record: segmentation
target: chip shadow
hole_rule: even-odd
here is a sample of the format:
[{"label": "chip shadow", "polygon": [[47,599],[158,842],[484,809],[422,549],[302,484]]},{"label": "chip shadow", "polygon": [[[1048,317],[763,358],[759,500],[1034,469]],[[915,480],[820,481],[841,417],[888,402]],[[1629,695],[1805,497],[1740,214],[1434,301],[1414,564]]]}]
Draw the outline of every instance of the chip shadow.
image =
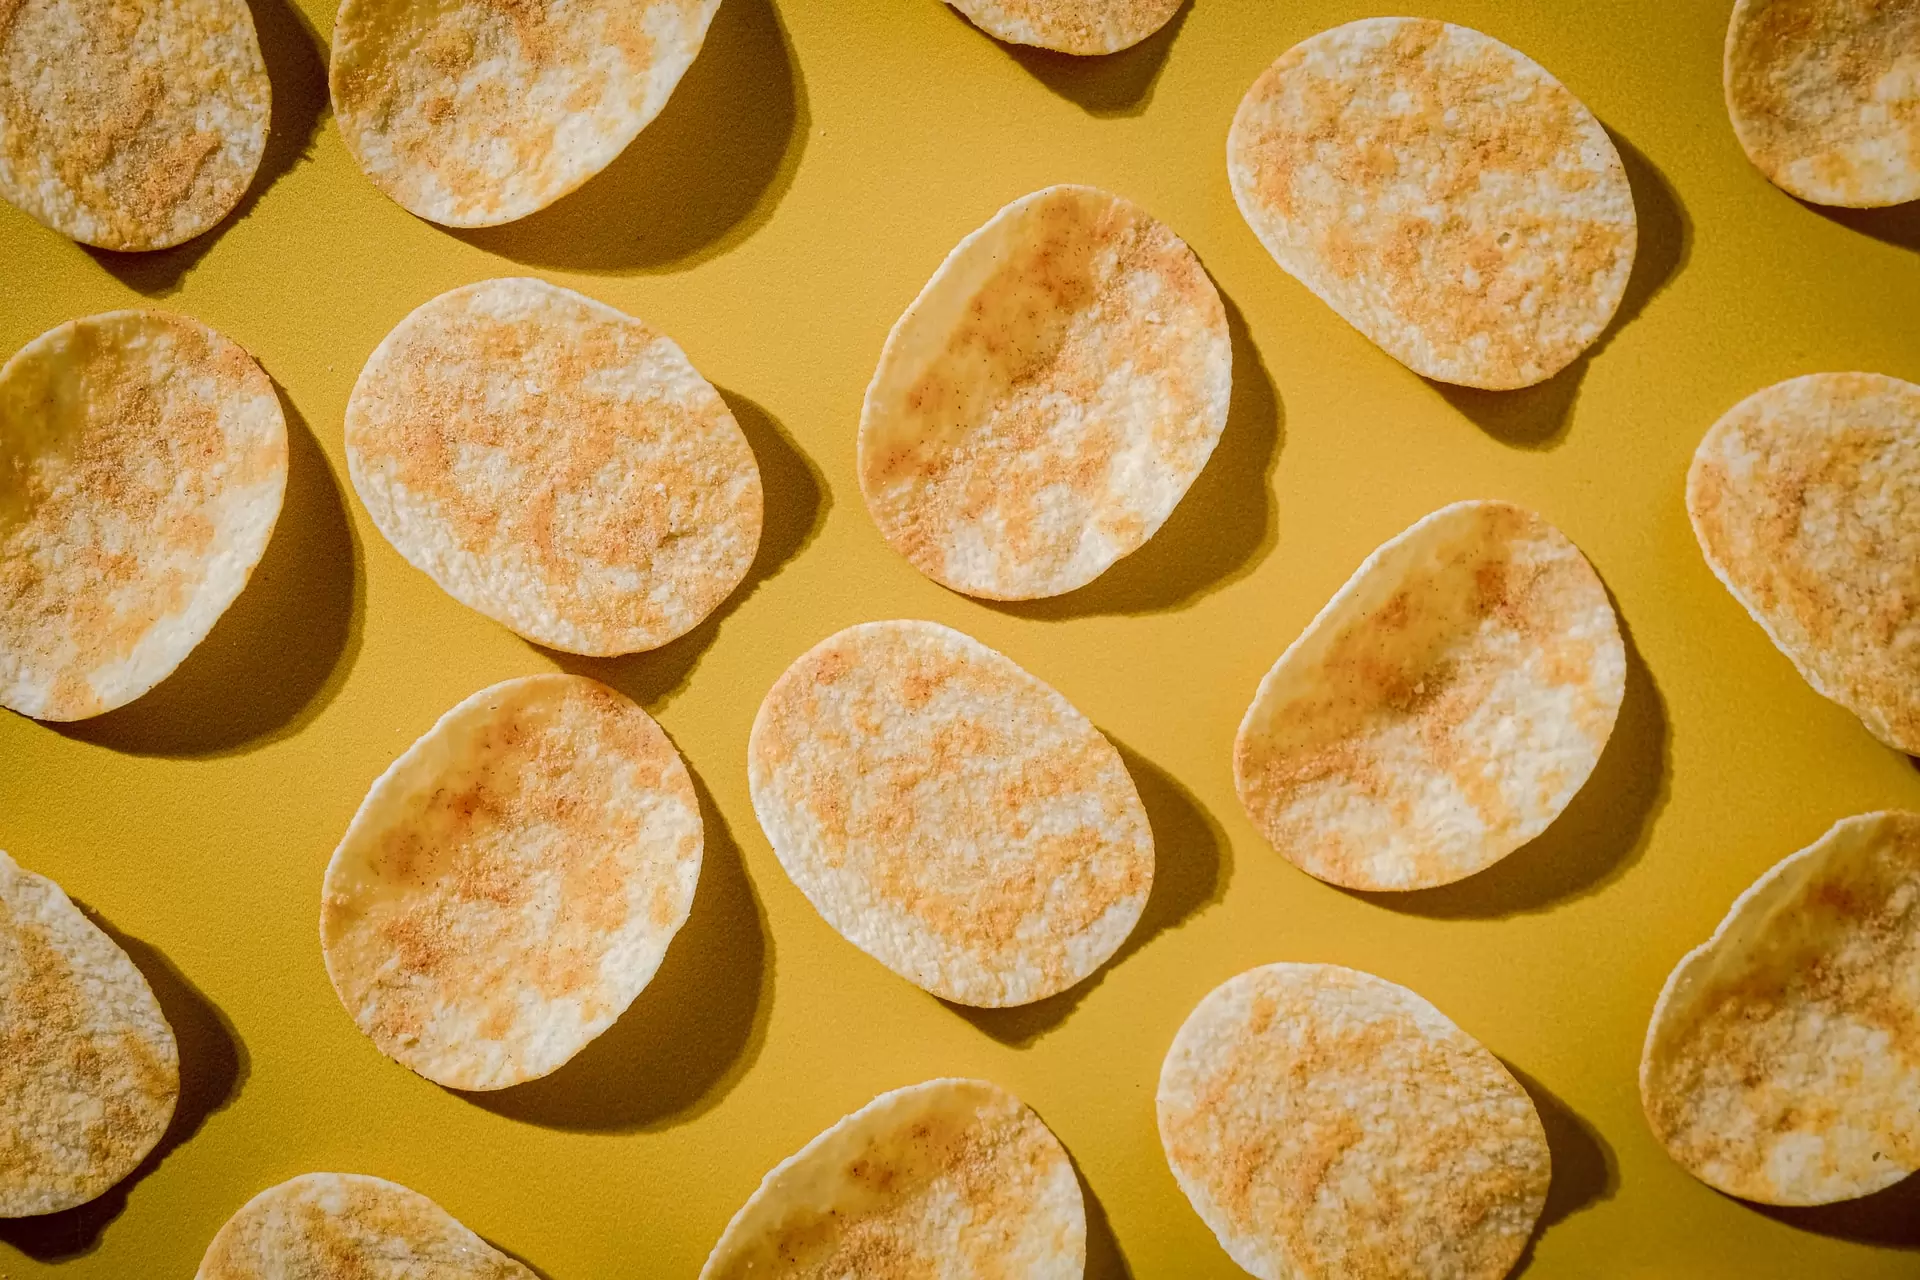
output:
[{"label": "chip shadow", "polygon": [[1805,201],[1798,201],[1807,209],[1854,232],[1874,238],[1897,247],[1920,253],[1920,200],[1887,207],[1858,209],[1816,205]]},{"label": "chip shadow", "polygon": [[1081,1192],[1086,1224],[1086,1257],[1083,1280],[1131,1280],[1132,1274],[1103,1205],[1087,1178],[1077,1158],[1068,1150],[1067,1154]]},{"label": "chip shadow", "polygon": [[1187,0],[1158,31],[1131,47],[1111,54],[1084,56],[1002,41],[977,28],[959,11],[948,6],[953,18],[996,44],[1048,89],[1097,117],[1138,116],[1146,111],[1177,34],[1193,5]]},{"label": "chip shadow", "polygon": [[1920,1251],[1920,1175],[1911,1175],[1896,1184],[1872,1195],[1828,1205],[1810,1206],[1774,1206],[1741,1201],[1737,1203],[1784,1224],[1803,1231],[1876,1247]]},{"label": "chip shadow", "polygon": [[1538,1224],[1510,1275],[1517,1277],[1525,1273],[1531,1264],[1540,1235],[1576,1213],[1612,1198],[1619,1186],[1618,1163],[1612,1148],[1594,1127],[1537,1080],[1503,1059],[1502,1064],[1530,1096],[1542,1122],[1551,1156],[1552,1178]]}]

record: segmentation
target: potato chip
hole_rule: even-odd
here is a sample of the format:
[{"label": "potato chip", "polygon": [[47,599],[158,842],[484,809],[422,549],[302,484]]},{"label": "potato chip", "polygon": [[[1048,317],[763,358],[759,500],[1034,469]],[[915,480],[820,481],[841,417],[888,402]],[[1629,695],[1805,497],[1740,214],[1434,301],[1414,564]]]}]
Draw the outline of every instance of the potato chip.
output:
[{"label": "potato chip", "polygon": [[1561,532],[1531,512],[1501,502],[1454,503],[1424,518],[1374,551],[1268,672],[1244,718],[1235,744],[1236,785],[1250,818],[1284,856],[1317,878],[1358,890],[1409,890],[1443,885],[1484,869],[1541,833],[1563,810],[1597,765],[1624,695],[1625,651],[1610,599],[1592,567]]},{"label": "potato chip", "polygon": [[1075,55],[1101,55],[1127,49],[1159,31],[1180,7],[1184,0],[947,0],[958,11],[994,38],[1010,43],[1037,46]]},{"label": "potato chip", "polygon": [[691,630],[740,584],[756,556],[762,521],[762,487],[753,452],[723,399],[670,339],[631,317],[579,294],[533,279],[495,279],[453,290],[417,308],[385,338],[366,363],[348,402],[345,433],[351,480],[377,526],[402,555],[460,601],[539,644],[575,653],[605,656],[655,648]]},{"label": "potato chip", "polygon": [[217,1233],[201,1263],[195,1280],[535,1280],[533,1272],[493,1248],[430,1199],[403,1186],[375,1177],[354,1174],[310,1173],[273,1186],[250,1199]]},{"label": "potato chip", "polygon": [[893,621],[857,625],[826,639],[798,659],[773,686],[758,711],[749,740],[749,782],[756,813],[783,868],[831,926],[884,965],[939,997],[967,1005],[999,1007],[1028,1003],[1075,985],[1111,957],[1132,930],[1147,900],[1154,871],[1153,839],[1146,814],[1119,753],[1064,697],[1002,655],[958,632],[931,622]]},{"label": "potato chip", "polygon": [[1726,36],[1723,79],[1728,114],[1744,152],[1771,182],[1803,200],[1833,206],[1878,207],[1920,199],[1920,5],[1910,0],[1736,0]]},{"label": "potato chip", "polygon": [[239,594],[265,549],[282,504],[288,470],[284,415],[271,382],[244,350],[207,326],[180,315],[122,310],[67,322],[31,341],[0,368],[0,600],[0,704],[38,719],[64,721],[97,715],[140,697],[176,669]]},{"label": "potato chip", "polygon": [[1082,1280],[1086,1254],[1086,1223],[1078,1180],[1063,1146],[1029,1108],[998,1086],[977,1080],[939,1079],[886,1093],[838,1122],[773,1169],[728,1225],[700,1274],[700,1280],[983,1280],[993,1276],[1032,1280]]},{"label": "potato chip", "polygon": [[1828,373],[1792,378],[1740,401],[1710,429],[1695,453],[1687,483],[1687,506],[1694,530],[1709,566],[1816,691],[1851,711],[1884,743],[1920,755],[1920,385],[1869,373]]},{"label": "potato chip", "polygon": [[0,1219],[37,1215],[68,1209],[98,1197],[133,1171],[162,1138],[171,1120],[179,1092],[178,1054],[174,1034],[144,977],[121,948],[81,913],[56,883],[23,869],[0,851]]},{"label": "potato chip", "polygon": [[248,4],[243,0],[11,0],[0,7],[0,195],[52,229],[81,242],[115,250],[155,250],[177,245],[213,227],[240,202],[263,156],[269,125],[271,90]]},{"label": "potato chip", "polygon": [[335,21],[328,81],[336,119],[355,162],[381,191],[418,217],[455,228],[495,225],[521,218],[566,196],[608,165],[655,118],[698,53],[720,0],[343,0]]},{"label": "potato chip", "polygon": [[924,574],[957,591],[999,600],[1052,596],[1083,586],[1154,535],[1205,465],[1226,422],[1231,384],[1231,343],[1222,302],[1193,253],[1171,230],[1128,201],[1090,187],[1056,185],[1014,201],[959,243],[892,329],[865,398],[857,453],[863,496],[884,537]]},{"label": "potato chip", "polygon": [[1237,111],[1228,142],[1228,171],[1235,198],[1247,222],[1281,266],[1387,353],[1424,377],[1480,388],[1509,389],[1540,383],[1569,364],[1601,336],[1622,299],[1635,254],[1637,227],[1632,193],[1621,161],[1605,129],[1572,93],[1528,57],[1473,29],[1423,19],[1376,17],[1313,35],[1281,56],[1252,86]]},{"label": "potato chip", "polygon": [[1492,1054],[1415,992],[1369,974],[1333,965],[1276,963],[1241,973],[1207,995],[1179,1030],[1162,1068],[1156,1100],[1161,1138],[1174,1178],[1235,1263],[1262,1280],[1335,1280],[1359,1276],[1416,1280],[1492,1280],[1507,1275],[1526,1245],[1543,1208],[1551,1177],[1551,1157],[1543,1126],[1527,1093]]},{"label": "potato chip", "polygon": [[481,691],[452,708],[381,776],[362,803],[325,873],[320,929],[327,971],[345,1008],[383,1053],[438,1084],[465,1090],[500,1089],[553,1072],[613,1023],[648,983],[689,913],[702,860],[703,826],[690,776],[670,741],[647,714],[621,694],[584,676],[546,675],[512,679]]}]

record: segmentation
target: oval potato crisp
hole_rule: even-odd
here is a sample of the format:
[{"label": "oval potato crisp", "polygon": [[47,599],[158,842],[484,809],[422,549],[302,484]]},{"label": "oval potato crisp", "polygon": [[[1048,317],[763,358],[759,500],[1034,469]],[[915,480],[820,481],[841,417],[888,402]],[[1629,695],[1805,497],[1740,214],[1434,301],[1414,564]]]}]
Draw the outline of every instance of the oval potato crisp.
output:
[{"label": "oval potato crisp", "polygon": [[618,692],[583,676],[543,675],[510,680],[481,691],[451,709],[373,785],[326,870],[320,928],[327,972],[345,1008],[383,1053],[438,1084],[462,1090],[497,1090],[551,1073],[607,1028],[647,985],[689,913],[702,860],[703,825],[691,779],[669,739],[646,713]]},{"label": "oval potato crisp", "polygon": [[1184,0],[947,0],[958,11],[992,37],[1009,43],[1037,46],[1075,55],[1100,55],[1127,49],[1157,32],[1171,19]]},{"label": "oval potato crisp", "polygon": [[1413,1280],[1494,1280],[1507,1275],[1525,1247],[1544,1205],[1552,1168],[1544,1128],[1528,1095],[1494,1056],[1416,993],[1371,975],[1333,965],[1281,963],[1259,967],[1232,978],[1203,999],[1178,1032],[1162,1068],[1157,1097],[1160,1136],[1177,1183],[1235,1262],[1260,1280],[1340,1280],[1359,1276]]},{"label": "oval potato crisp", "polygon": [[1561,813],[1598,763],[1624,696],[1625,650],[1611,603],[1596,573],[1566,536],[1532,512],[1501,502],[1469,501],[1441,508],[1376,550],[1268,672],[1243,720],[1235,744],[1235,785],[1251,819],[1284,856],[1317,878],[1358,890],[1407,890],[1439,886],[1481,871],[1541,833]]},{"label": "oval potato crisp", "polygon": [[999,653],[950,628],[926,621],[864,623],[831,636],[797,659],[769,691],[756,716],[749,741],[749,782],[756,814],[783,868],[831,926],[879,962],[938,997],[973,1006],[1002,1007],[1035,1001],[1079,983],[1115,953],[1135,925],[1148,897],[1154,870],[1153,838],[1144,808],[1119,753],[1064,697]]},{"label": "oval potato crisp", "polygon": [[762,485],[753,452],[723,399],[670,339],[611,307],[539,280],[507,277],[458,288],[421,305],[390,332],[368,360],[348,401],[345,435],[351,480],[376,525],[400,553],[455,598],[536,643],[573,653],[603,656],[653,649],[691,630],[732,592],[752,566],[762,527]]},{"label": "oval potato crisp", "polygon": [[178,1053],[174,1035],[144,976],[120,947],[81,913],[56,883],[23,869],[0,851],[0,1219],[54,1213],[94,1200],[132,1172],[162,1138],[171,1120],[179,1092]]},{"label": "oval potato crisp", "polygon": [[1709,566],[1816,691],[1856,714],[1877,739],[1911,754],[1920,754],[1920,385],[1868,372],[1805,375],[1771,386],[1741,401],[1711,428],[1696,451],[1688,476],[1687,505],[1694,530]]},{"label": "oval potato crisp", "polygon": [[1313,35],[1283,54],[1251,87],[1237,111],[1228,140],[1228,176],[1242,216],[1280,265],[1378,346],[1422,376],[1477,388],[1512,389],[1545,381],[1599,339],[1624,295],[1636,248],[1637,226],[1632,193],[1621,161],[1604,128],[1572,93],[1528,57],[1471,29],[1423,19],[1375,17]]},{"label": "oval potato crisp", "polygon": [[1034,1113],[1010,1093],[981,1080],[940,1079],[886,1093],[831,1127],[773,1169],[728,1225],[700,1274],[700,1280],[889,1280],[1019,1278],[1023,1280],[1081,1280],[1086,1264],[1086,1224],[1080,1187],[1065,1149]]},{"label": "oval potato crisp", "polygon": [[996,600],[1058,595],[1087,583],[1154,535],[1205,465],[1226,423],[1231,387],[1231,350],[1224,306],[1194,254],[1171,230],[1128,201],[1090,187],[1056,185],[1014,201],[955,248],[890,332],[863,406],[857,455],[862,493],[882,536],[922,572],[953,590]]},{"label": "oval potato crisp", "polygon": [[93,716],[131,702],[168,676],[204,637],[240,592],[263,553],[280,510],[288,471],[284,415],[270,380],[241,347],[197,321],[161,312],[119,311],[66,322],[29,343],[0,369],[0,601],[0,704],[37,719],[65,721]]}]

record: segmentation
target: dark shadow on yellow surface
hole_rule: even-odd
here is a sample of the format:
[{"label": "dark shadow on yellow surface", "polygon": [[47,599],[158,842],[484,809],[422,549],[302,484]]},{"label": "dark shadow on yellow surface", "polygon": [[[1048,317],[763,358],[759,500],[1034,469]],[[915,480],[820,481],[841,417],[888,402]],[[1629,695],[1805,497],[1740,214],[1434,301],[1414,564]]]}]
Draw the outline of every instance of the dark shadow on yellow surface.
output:
[{"label": "dark shadow on yellow surface", "polygon": [[[1082,56],[1026,45],[1004,42],[974,28],[978,34],[994,40],[1009,56],[1055,94],[1072,102],[1093,116],[1138,116],[1146,111],[1173,43],[1192,5],[1189,0],[1156,32],[1130,48],[1106,55]],[[948,8],[956,20],[972,28],[972,24],[958,10]]]},{"label": "dark shadow on yellow surface", "polygon": [[475,246],[525,265],[586,272],[620,272],[678,269],[724,254],[769,220],[796,173],[810,126],[803,81],[781,21],[770,0],[726,0],[716,13],[700,53],[658,117],[605,170],[548,208],[503,226],[450,231]]},{"label": "dark shadow on yellow surface", "polygon": [[1552,1179],[1538,1225],[1511,1274],[1515,1278],[1528,1272],[1540,1235],[1576,1213],[1612,1198],[1619,1185],[1618,1162],[1611,1147],[1595,1128],[1535,1079],[1503,1059],[1503,1064],[1530,1096],[1542,1122],[1551,1154]]},{"label": "dark shadow on yellow surface", "polygon": [[523,1267],[538,1280],[554,1280],[549,1274],[519,1254],[506,1248],[490,1238],[483,1235],[482,1239],[487,1245]]},{"label": "dark shadow on yellow surface", "polygon": [[1883,208],[1853,209],[1817,205],[1801,201],[1804,206],[1817,214],[1850,230],[1920,254],[1920,200]]},{"label": "dark shadow on yellow surface", "polygon": [[341,489],[319,444],[286,395],[276,384],[287,423],[289,462],[285,499],[265,552],[244,589],[206,637],[165,681],[127,705],[94,718],[50,725],[63,735],[136,755],[217,756],[240,753],[292,735],[318,715],[345,682],[359,648],[364,613],[363,570]]},{"label": "dark shadow on yellow surface", "polygon": [[1131,1280],[1132,1274],[1103,1205],[1091,1186],[1077,1158],[1068,1150],[1069,1158],[1081,1190],[1086,1222],[1086,1261],[1084,1271],[1085,1280]]},{"label": "dark shadow on yellow surface", "polygon": [[122,933],[83,906],[83,912],[128,954],[150,985],[175,1036],[179,1051],[180,1093],[172,1120],[156,1148],[123,1180],[94,1201],[57,1213],[22,1219],[0,1219],[0,1240],[39,1261],[58,1262],[89,1254],[97,1248],[107,1227],[124,1211],[132,1187],[159,1167],[170,1153],[195,1135],[210,1116],[228,1106],[238,1095],[249,1074],[249,1058],[237,1033],[222,1013],[154,947]]},{"label": "dark shadow on yellow surface", "polygon": [[1761,1214],[1799,1230],[1876,1247],[1920,1251],[1920,1175],[1911,1175],[1893,1186],[1872,1195],[1830,1205],[1797,1207],[1776,1206],[1739,1202]]}]

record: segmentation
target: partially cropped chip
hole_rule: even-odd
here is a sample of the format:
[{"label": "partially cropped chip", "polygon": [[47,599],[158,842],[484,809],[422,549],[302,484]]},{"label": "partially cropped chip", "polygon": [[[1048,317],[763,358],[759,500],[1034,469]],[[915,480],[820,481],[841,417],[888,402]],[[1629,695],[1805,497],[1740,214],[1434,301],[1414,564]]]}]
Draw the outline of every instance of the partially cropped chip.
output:
[{"label": "partially cropped chip", "polygon": [[1920,755],[1920,385],[1872,373],[1832,373],[1801,376],[1766,388],[1735,405],[1710,429],[1696,451],[1687,483],[1687,505],[1697,539],[1711,568],[1816,691],[1854,712],[1881,742]]},{"label": "partially cropped chip", "polygon": [[179,1091],[178,1054],[174,1035],[145,978],[122,949],[80,912],[56,883],[23,869],[0,851],[0,1219],[63,1211],[96,1198],[133,1171],[161,1139],[171,1121]]},{"label": "partially cropped chip", "polygon": [[1110,54],[1131,47],[1163,28],[1184,0],[947,0],[953,7],[993,37],[1011,43],[1036,46],[1076,55]]},{"label": "partially cropped chip", "polygon": [[345,434],[351,480],[378,528],[403,556],[457,599],[536,643],[573,653],[610,655],[656,648],[692,629],[735,589],[754,561],[762,525],[762,485],[753,452],[724,401],[671,339],[611,307],[537,279],[507,278],[457,288],[420,306],[389,333],[365,364],[348,403]]},{"label": "partially cropped chip", "polygon": [[1514,1267],[1542,1211],[1552,1173],[1544,1128],[1528,1095],[1495,1057],[1420,996],[1386,980],[1340,966],[1282,963],[1243,972],[1209,993],[1181,1027],[1162,1067],[1157,1098],[1160,1134],[1175,1180],[1234,1261],[1261,1280],[1340,1280],[1359,1276],[1416,1280],[1498,1280]]},{"label": "partially cropped chip", "polygon": [[1601,337],[1623,296],[1635,253],[1637,226],[1631,188],[1611,139],[1586,106],[1536,62],[1478,31],[1425,19],[1375,17],[1314,35],[1283,54],[1254,84],[1239,107],[1228,141],[1228,177],[1244,218],[1279,264],[1387,353],[1425,377],[1475,387],[1505,390],[1539,383],[1563,368]]},{"label": "partially cropped chip", "polygon": [[75,720],[109,711],[144,694],[174,670],[237,597],[264,551],[280,510],[288,471],[284,415],[270,380],[241,347],[194,319],[156,312],[119,311],[61,324],[24,347],[0,369],[0,611],[0,705],[45,720]]},{"label": "partially cropped chip", "polygon": [[749,781],[756,813],[783,867],[832,927],[887,967],[934,994],[967,1005],[995,1007],[1028,1003],[1073,986],[1107,960],[1127,938],[1145,905],[1154,872],[1153,838],[1146,814],[1119,753],[1064,697],[1002,655],[958,632],[931,622],[897,621],[857,625],[820,642],[783,673],[760,706],[749,741]]},{"label": "partially cropped chip", "polygon": [[703,826],[690,776],[670,741],[645,711],[615,691],[583,676],[547,675],[504,681],[456,705],[381,776],[363,802],[325,872],[320,929],[327,971],[345,1008],[381,1051],[436,1083],[465,1090],[499,1089],[553,1072],[613,1023],[648,983],[689,913],[702,860]]},{"label": "partially cropped chip", "polygon": [[773,1169],[728,1225],[700,1274],[700,1280],[888,1280],[894,1278],[1080,1280],[1085,1266],[1086,1226],[1080,1187],[1065,1149],[1034,1113],[1014,1096],[983,1080],[939,1079],[883,1094],[831,1127]]},{"label": "partially cropped chip", "polygon": [[1128,201],[1090,187],[1056,185],[1014,201],[956,247],[891,330],[864,402],[858,452],[861,487],[869,510],[885,538],[922,572],[954,590],[998,600],[1052,596],[1083,586],[1154,535],[1205,465],[1227,420],[1232,354],[1223,304],[1193,253],[1171,230]]},{"label": "partially cropped chip", "polygon": [[1668,979],[1652,1015],[1640,1068],[1640,1089],[1648,1122],[1674,1159],[1696,1177],[1727,1194],[1774,1205],[1822,1204],[1867,1195],[1920,1171],[1920,814],[1895,811],[1844,818],[1815,843],[1780,862],[1740,896],[1708,941],[1684,957]]}]

